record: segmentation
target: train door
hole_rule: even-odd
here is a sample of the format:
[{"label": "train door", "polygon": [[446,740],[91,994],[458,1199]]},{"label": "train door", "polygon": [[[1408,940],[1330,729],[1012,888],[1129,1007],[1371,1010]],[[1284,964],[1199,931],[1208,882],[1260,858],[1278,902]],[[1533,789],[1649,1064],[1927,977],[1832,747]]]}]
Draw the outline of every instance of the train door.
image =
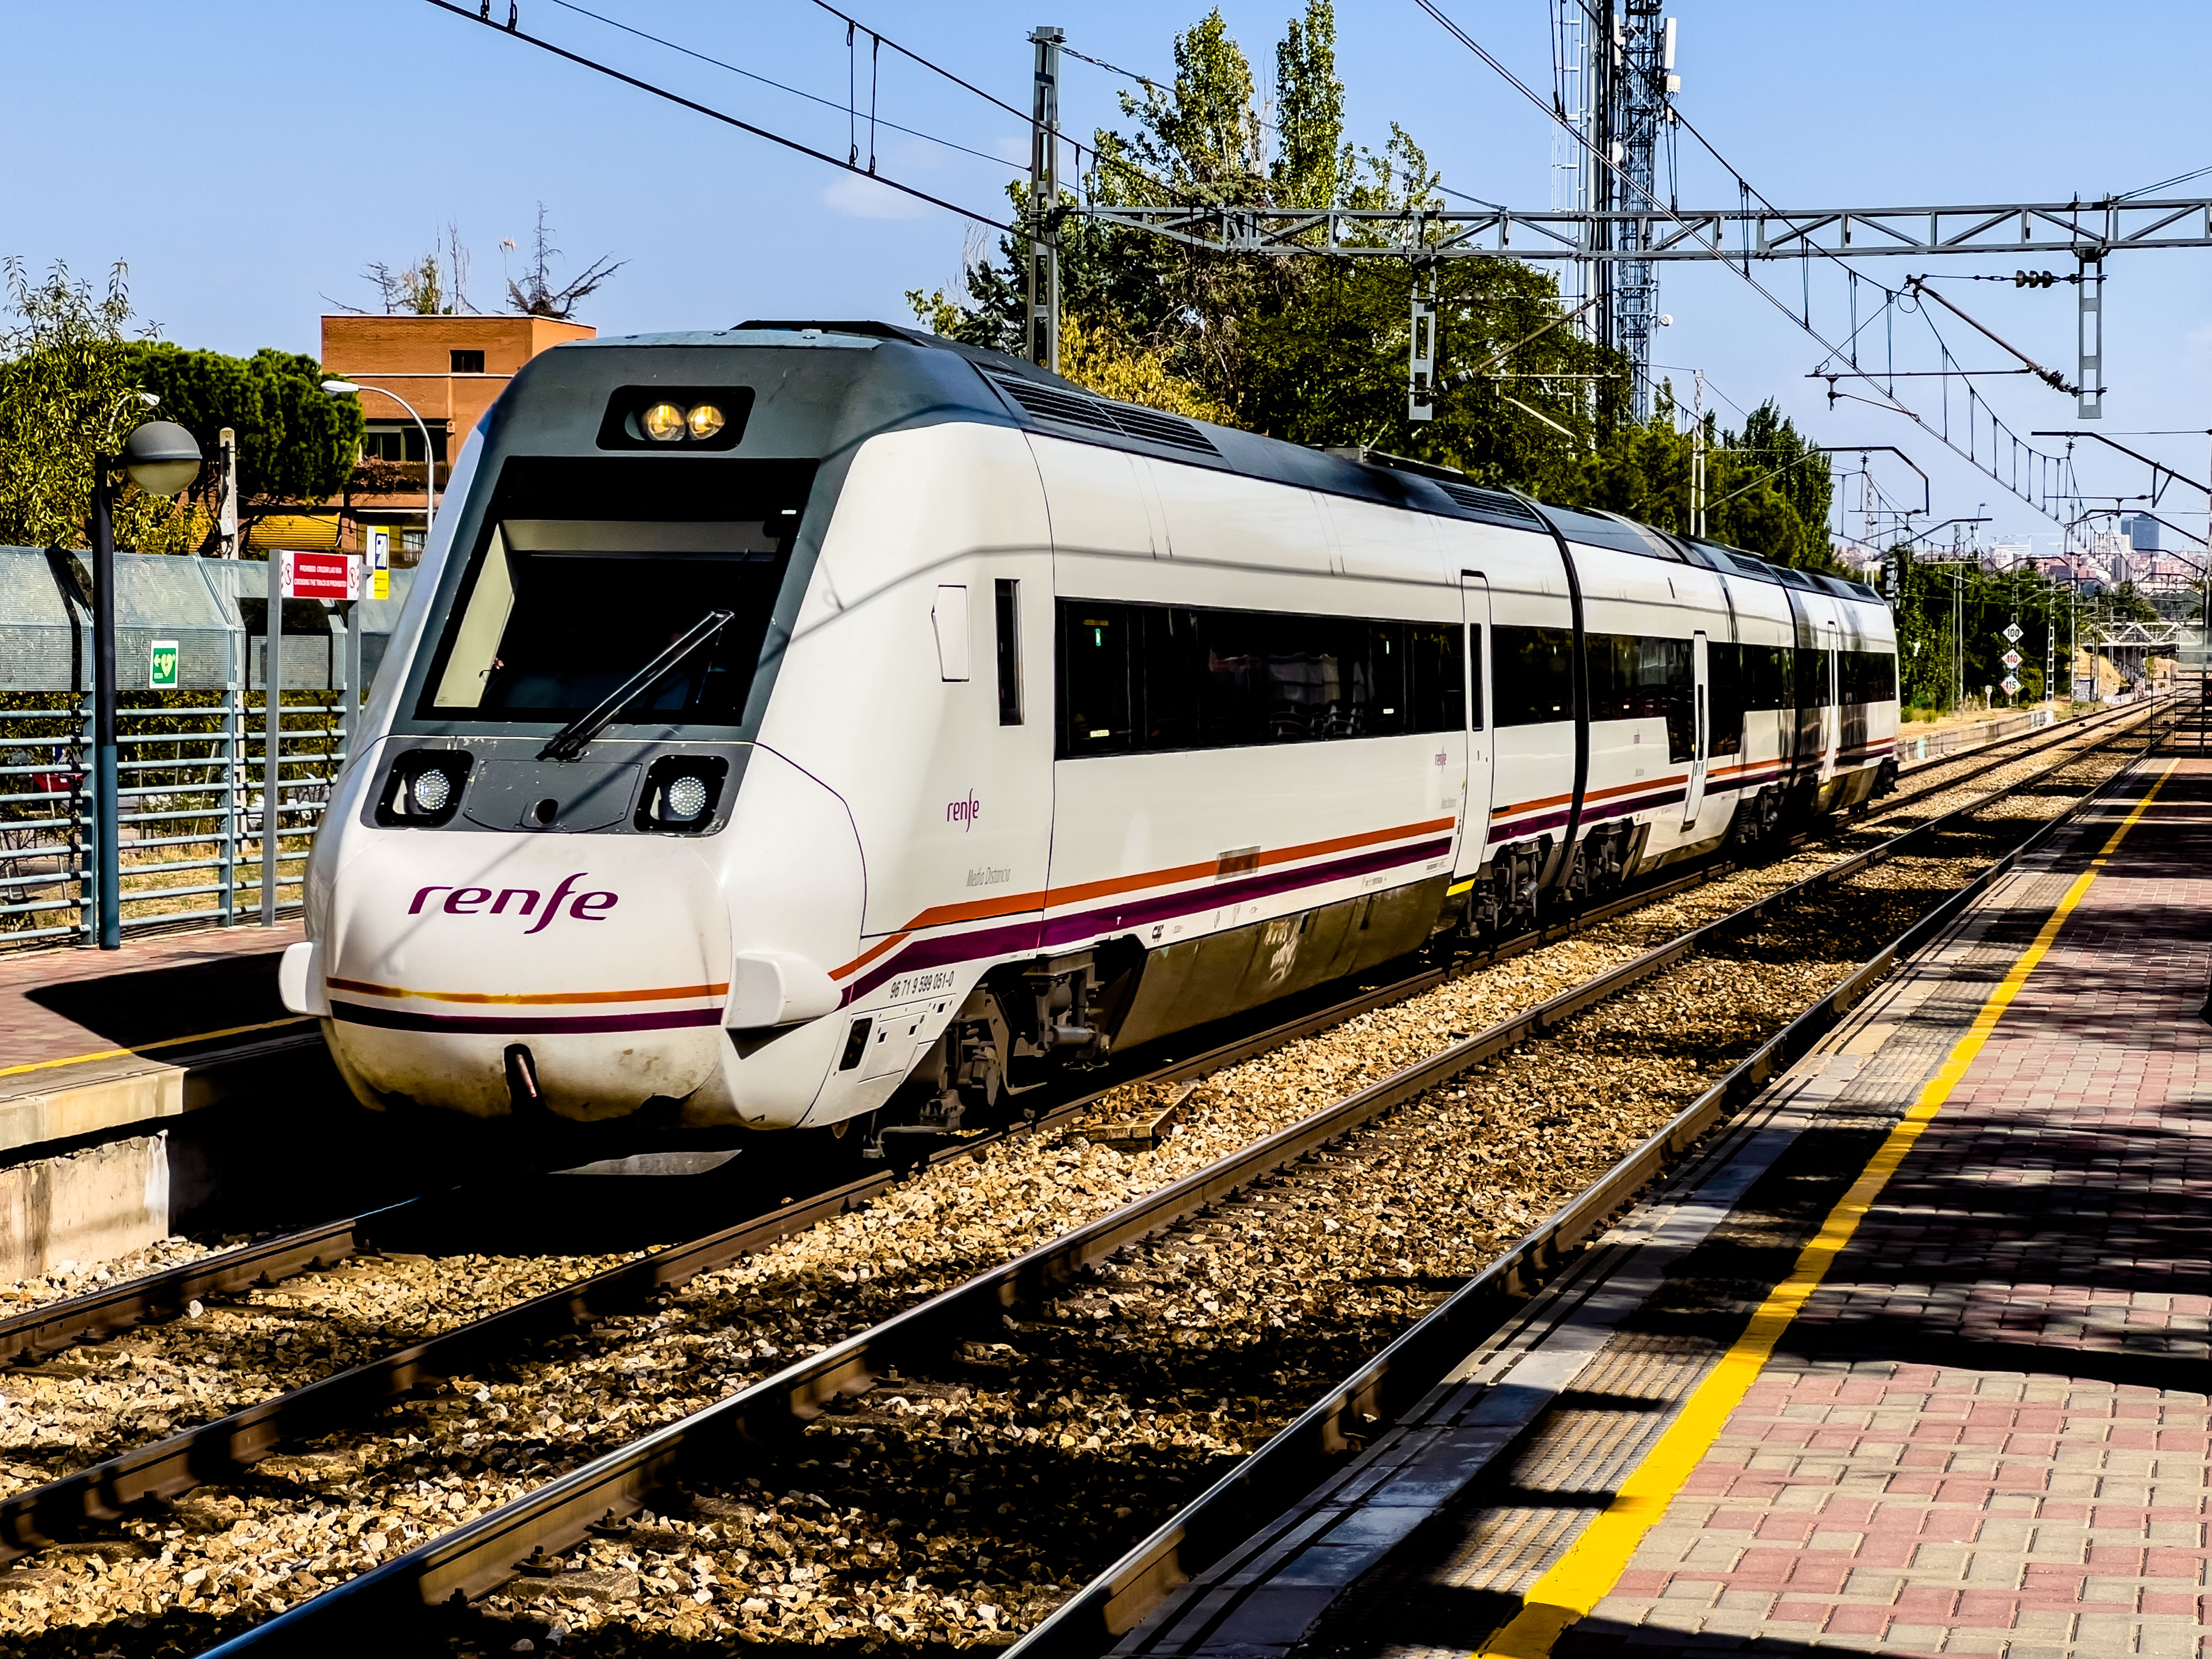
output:
[{"label": "train door", "polygon": [[1702,811],[1706,790],[1711,748],[1710,689],[1710,655],[1708,635],[1698,630],[1692,635],[1692,752],[1684,809],[1684,829],[1693,827]]},{"label": "train door", "polygon": [[1480,869],[1486,854],[1492,800],[1493,767],[1487,665],[1491,591],[1481,572],[1462,571],[1467,694],[1466,775],[1462,803],[1462,839],[1455,870],[1462,874]]}]

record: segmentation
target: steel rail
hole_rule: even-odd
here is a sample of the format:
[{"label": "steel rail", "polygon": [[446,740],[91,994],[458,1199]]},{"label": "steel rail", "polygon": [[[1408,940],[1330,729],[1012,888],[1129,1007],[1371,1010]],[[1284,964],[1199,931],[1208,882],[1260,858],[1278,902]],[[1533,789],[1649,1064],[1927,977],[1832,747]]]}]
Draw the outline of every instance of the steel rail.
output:
[{"label": "steel rail", "polygon": [[[117,1456],[0,1502],[0,1565],[156,1498],[173,1496],[407,1395],[432,1377],[455,1374],[507,1343],[532,1340],[641,1301],[878,1196],[901,1177],[888,1168],[546,1293],[504,1310]],[[121,1332],[154,1316],[176,1316],[198,1297],[276,1283],[372,1249],[371,1229],[393,1223],[421,1199],[277,1236],[0,1321],[0,1360],[38,1357]],[[1478,957],[1432,967],[1085,1090],[1027,1123],[949,1143],[927,1154],[928,1164],[969,1155],[1007,1135],[1066,1121],[1112,1091],[1146,1083],[1191,1080],[1710,881],[1712,871],[1704,869],[1586,908],[1565,925],[1528,931]],[[1881,815],[1955,788],[2016,758],[2001,758],[1882,804]],[[1993,739],[1964,754],[2014,745],[2054,728]]]},{"label": "steel rail", "polygon": [[[1103,1655],[1203,1572],[1213,1586],[1284,1530],[1267,1523],[1298,1513],[1318,1486],[1340,1468],[1342,1453],[1409,1416],[1466,1357],[1526,1305],[1528,1294],[1692,1147],[1746,1105],[1838,1024],[1898,962],[1933,940],[1989,888],[2139,763],[2140,758],[2112,775],[1945,898],[1807,1008],[1680,1114],[1258,1449],[1227,1472],[1012,1646],[1013,1655]],[[1238,1599],[1231,1592],[1215,1612],[1224,1615]]]},{"label": "steel rail", "polygon": [[[1074,1283],[1087,1268],[1216,1203],[1257,1178],[1313,1152],[1478,1064],[1563,1024],[1594,1005],[1714,943],[2079,762],[2076,750],[2030,777],[1988,793],[1599,975],[1530,1010],[1430,1055],[1193,1174],[964,1281],[709,1406],[553,1480],[539,1489],[296,1606],[209,1650],[209,1655],[344,1651],[350,1646],[387,1648],[392,1621],[459,1596],[463,1601],[489,1591],[530,1557],[568,1547],[606,1518],[632,1511],[696,1463],[710,1463],[723,1475],[804,1428],[838,1395],[858,1395],[900,1370],[926,1376],[971,1334],[992,1330],[1011,1310],[1033,1306]],[[1512,1273],[1540,1273],[1548,1257],[1534,1245],[1515,1254]],[[1575,1215],[1596,1214],[1577,1200]]]},{"label": "steel rail", "polygon": [[368,1249],[368,1230],[424,1200],[413,1198],[378,1210],[270,1237],[100,1290],[30,1309],[0,1319],[0,1362],[41,1357],[78,1343],[103,1340],[153,1317],[174,1318],[200,1297],[273,1283],[301,1273],[331,1267]]}]

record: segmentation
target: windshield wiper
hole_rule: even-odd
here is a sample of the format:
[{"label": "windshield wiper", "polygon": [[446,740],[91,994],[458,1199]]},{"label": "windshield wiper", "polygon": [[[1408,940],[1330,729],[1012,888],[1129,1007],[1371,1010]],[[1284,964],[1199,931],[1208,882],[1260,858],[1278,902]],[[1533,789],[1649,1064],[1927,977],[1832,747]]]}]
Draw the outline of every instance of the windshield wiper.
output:
[{"label": "windshield wiper", "polygon": [[714,637],[734,618],[734,611],[725,607],[712,611],[594,708],[564,727],[550,739],[537,758],[572,761],[638,696],[653,687]]}]

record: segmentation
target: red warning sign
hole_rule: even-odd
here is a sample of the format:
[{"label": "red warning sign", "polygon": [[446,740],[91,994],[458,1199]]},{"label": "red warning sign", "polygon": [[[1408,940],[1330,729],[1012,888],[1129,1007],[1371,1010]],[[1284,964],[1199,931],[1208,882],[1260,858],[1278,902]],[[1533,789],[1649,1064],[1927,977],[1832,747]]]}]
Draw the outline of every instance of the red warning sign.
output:
[{"label": "red warning sign", "polygon": [[348,601],[359,599],[359,562],[353,556],[342,553],[282,550],[276,555],[280,562],[281,598]]}]

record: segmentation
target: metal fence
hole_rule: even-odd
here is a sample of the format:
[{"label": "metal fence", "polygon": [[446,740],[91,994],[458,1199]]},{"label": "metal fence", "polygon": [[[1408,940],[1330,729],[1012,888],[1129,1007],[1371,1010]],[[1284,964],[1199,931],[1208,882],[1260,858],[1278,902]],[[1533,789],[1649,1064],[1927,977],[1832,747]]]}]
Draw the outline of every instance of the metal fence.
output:
[{"label": "metal fence", "polygon": [[[282,607],[280,736],[272,767],[265,739],[266,565],[191,558],[118,555],[118,766],[123,889],[120,922],[125,932],[186,922],[229,924],[296,908],[308,850],[412,573],[394,571],[392,598],[347,605],[289,600]],[[52,550],[0,547],[0,947],[98,937],[92,756],[90,586],[82,556]],[[360,629],[360,685],[347,687],[347,630]],[[276,842],[275,904],[264,907],[264,859],[270,836]]]}]

